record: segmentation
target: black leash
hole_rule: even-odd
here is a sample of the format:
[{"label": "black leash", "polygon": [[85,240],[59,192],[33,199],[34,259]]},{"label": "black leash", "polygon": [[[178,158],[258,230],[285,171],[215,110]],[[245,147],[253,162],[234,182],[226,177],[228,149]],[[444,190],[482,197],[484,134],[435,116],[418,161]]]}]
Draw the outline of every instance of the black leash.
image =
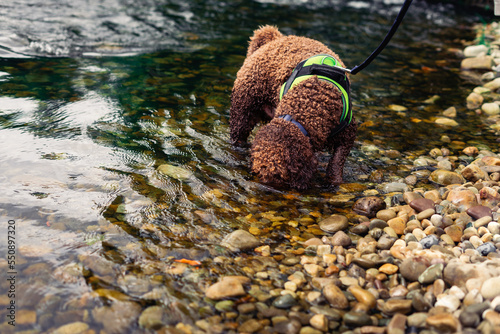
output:
[{"label": "black leash", "polygon": [[381,43],[365,61],[361,64],[356,66],[350,70],[345,70],[354,75],[369,65],[387,45],[397,30],[413,0],[405,0],[405,1],[402,7],[391,28],[384,39]]}]

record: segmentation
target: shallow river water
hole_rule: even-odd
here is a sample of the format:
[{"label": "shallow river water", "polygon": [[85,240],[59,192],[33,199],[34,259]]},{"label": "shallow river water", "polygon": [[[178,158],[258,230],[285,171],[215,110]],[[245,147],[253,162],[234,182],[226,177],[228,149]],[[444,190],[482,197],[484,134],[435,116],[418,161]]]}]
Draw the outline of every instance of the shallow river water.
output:
[{"label": "shallow river water", "polygon": [[[222,275],[247,273],[260,265],[219,245],[223,237],[235,229],[251,230],[263,243],[276,247],[295,247],[293,241],[303,240],[318,231],[298,222],[347,211],[361,191],[377,187],[368,176],[375,171],[382,171],[385,182],[408,176],[408,159],[445,145],[440,139],[445,133],[453,143],[461,142],[497,151],[495,137],[482,124],[480,117],[465,109],[465,99],[473,85],[460,76],[460,60],[453,48],[462,48],[462,41],[475,38],[469,26],[480,18],[447,5],[415,1],[393,41],[369,68],[352,78],[353,108],[360,125],[356,145],[346,163],[345,187],[329,188],[322,183],[327,157],[322,155],[320,169],[310,190],[300,193],[263,187],[249,172],[248,150],[230,147],[228,125],[231,87],[244,58],[248,38],[259,25],[275,24],[286,34],[304,35],[320,40],[336,51],[350,68],[359,63],[380,43],[403,1],[349,1],[265,0],[257,1],[49,0],[22,0],[0,5],[0,269],[14,278],[13,282],[2,279],[0,286],[0,333],[23,330],[47,333],[68,324],[86,323],[91,330],[121,333],[141,331],[136,319],[144,308],[156,305],[169,309],[164,325],[189,324],[215,312],[211,303],[204,299],[203,289]],[[456,106],[458,127],[435,126],[433,119],[446,108]],[[8,307],[15,301],[17,327],[9,326]],[[174,265],[183,259],[201,261],[199,266]],[[392,160],[381,154],[391,149],[402,153]],[[227,265],[223,257],[239,257],[241,261]],[[15,248],[15,262],[8,263],[9,249]]]}]

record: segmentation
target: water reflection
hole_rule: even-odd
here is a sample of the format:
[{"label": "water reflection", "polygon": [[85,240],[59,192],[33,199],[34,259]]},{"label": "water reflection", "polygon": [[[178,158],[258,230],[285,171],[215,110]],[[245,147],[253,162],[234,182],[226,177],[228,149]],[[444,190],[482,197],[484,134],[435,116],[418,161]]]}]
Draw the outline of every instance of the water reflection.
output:
[{"label": "water reflection", "polygon": [[[228,142],[229,95],[235,75],[243,60],[249,34],[260,24],[276,23],[284,32],[310,36],[333,46],[351,67],[360,62],[377,46],[400,2],[328,1],[188,1],[98,1],[70,2],[34,0],[2,6],[0,12],[7,19],[0,24],[0,30],[9,32],[0,42],[3,57],[0,61],[0,211],[3,219],[14,218],[19,224],[19,236],[20,308],[38,312],[38,323],[25,325],[23,329],[53,330],[69,322],[86,321],[94,328],[118,333],[136,330],[138,314],[149,305],[165,306],[169,312],[164,324],[191,323],[204,315],[213,313],[213,306],[203,301],[203,287],[220,275],[244,274],[248,267],[265,269],[268,264],[243,258],[237,265],[215,259],[235,257],[220,244],[222,237],[237,227],[253,228],[266,245],[289,247],[290,239],[315,236],[314,219],[351,207],[353,198],[373,185],[366,182],[343,190],[330,189],[322,184],[327,159],[321,156],[321,167],[311,190],[301,193],[272,189],[259,184],[248,171],[248,150],[232,148]],[[359,182],[374,169],[383,168],[394,179],[403,173],[374,152],[360,149],[401,149],[403,166],[405,156],[437,146],[441,133],[465,141],[478,139],[478,132],[467,130],[472,121],[466,113],[459,114],[460,129],[429,127],[432,116],[452,104],[462,111],[465,91],[455,70],[459,61],[446,50],[462,31],[455,29],[468,18],[419,0],[389,48],[369,68],[352,79],[357,118],[362,122],[357,145],[347,163],[347,182]],[[185,258],[202,262],[198,267],[174,261]],[[407,107],[405,111],[394,111],[387,106],[395,104]],[[431,103],[424,102],[436,94],[443,98]],[[0,238],[0,254],[5,254],[5,241]],[[487,134],[480,134],[484,143],[491,142]],[[23,59],[23,55],[51,56]]]}]

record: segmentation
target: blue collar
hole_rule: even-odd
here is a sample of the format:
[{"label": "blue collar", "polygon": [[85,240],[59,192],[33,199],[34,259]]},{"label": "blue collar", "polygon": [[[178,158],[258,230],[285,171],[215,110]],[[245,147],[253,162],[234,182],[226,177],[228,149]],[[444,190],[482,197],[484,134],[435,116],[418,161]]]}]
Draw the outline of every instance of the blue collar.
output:
[{"label": "blue collar", "polygon": [[278,118],[281,118],[285,120],[285,121],[289,121],[298,127],[301,132],[306,136],[309,137],[309,135],[305,128],[289,114],[284,115],[278,116]]}]

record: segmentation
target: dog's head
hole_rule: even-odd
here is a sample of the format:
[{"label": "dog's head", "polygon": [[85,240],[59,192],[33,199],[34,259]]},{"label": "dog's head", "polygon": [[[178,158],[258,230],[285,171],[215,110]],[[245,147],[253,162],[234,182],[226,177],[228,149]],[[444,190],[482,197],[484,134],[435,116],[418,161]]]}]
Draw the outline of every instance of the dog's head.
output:
[{"label": "dog's head", "polygon": [[301,132],[297,126],[286,120],[275,118],[271,122],[264,126],[258,131],[252,144],[251,154],[252,166],[252,171],[257,174],[261,181],[266,184],[279,187],[290,187],[298,189],[306,189],[309,185],[311,179],[317,167],[317,159],[314,153],[313,148],[308,138]]}]

